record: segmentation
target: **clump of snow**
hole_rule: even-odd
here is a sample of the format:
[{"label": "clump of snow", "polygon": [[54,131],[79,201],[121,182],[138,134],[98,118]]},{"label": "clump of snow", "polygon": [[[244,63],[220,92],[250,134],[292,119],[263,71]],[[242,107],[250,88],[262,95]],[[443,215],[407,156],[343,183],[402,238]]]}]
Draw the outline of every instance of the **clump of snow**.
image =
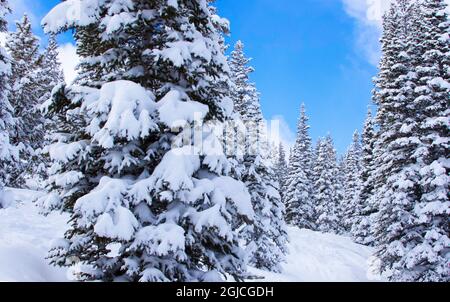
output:
[{"label": "clump of snow", "polygon": [[[112,222],[115,218],[118,223],[123,227],[124,220],[130,222],[127,218],[129,214],[134,217],[131,213],[126,213],[122,211],[116,213],[112,211],[116,209],[125,202],[124,197],[126,193],[129,182],[125,180],[117,179],[112,179],[104,176],[100,181],[98,187],[86,195],[78,199],[74,207],[75,212],[83,213],[82,218],[78,222],[79,225],[87,228],[91,226],[98,216],[103,215],[113,215],[114,217],[110,217],[111,220],[107,220],[106,216],[101,216],[99,220],[101,220],[100,225],[96,225],[97,229],[103,232],[104,226],[108,225],[114,229]],[[108,234],[111,236],[106,236],[104,237],[116,238],[114,237],[120,238],[124,237],[129,238],[129,233],[125,231],[125,234]],[[134,227],[135,222],[131,220],[131,226],[124,228],[128,230]],[[121,230],[118,226],[116,230]],[[103,233],[100,235],[107,235]]]},{"label": "clump of snow", "polygon": [[98,20],[99,5],[100,5],[102,1],[96,0],[67,0],[54,7],[43,19],[41,23],[46,33],[53,33],[58,32],[72,26],[86,26]]},{"label": "clump of snow", "polygon": [[431,86],[440,88],[441,89],[450,89],[450,83],[447,81],[440,77],[435,77],[437,78],[434,78],[429,82]]},{"label": "clump of snow", "polygon": [[46,214],[50,213],[52,210],[56,209],[60,206],[61,202],[61,198],[57,194],[53,193],[49,194],[45,194],[41,197],[39,197],[36,201],[36,206],[37,206],[41,209],[41,213],[45,215]]},{"label": "clump of snow", "polygon": [[211,61],[213,56],[211,52],[211,47],[209,47],[207,40],[199,33],[194,33],[193,41],[179,41],[166,43],[166,48],[162,50],[153,50],[153,54],[155,55],[157,59],[160,58],[165,61],[170,61],[174,66],[179,67],[183,66],[186,62],[190,62],[197,58],[205,60],[208,64]]},{"label": "clump of snow", "polygon": [[105,31],[104,35],[107,36],[112,34],[124,26],[132,23],[136,21],[136,18],[131,16],[130,14],[126,12],[121,12],[123,13],[116,14],[112,16],[107,16],[103,18],[102,24],[105,25],[106,30]]},{"label": "clump of snow", "polygon": [[83,173],[75,171],[68,171],[70,172],[63,173],[57,176],[50,177],[52,180],[54,177],[54,181],[51,182],[54,182],[57,186],[61,186],[72,185],[77,184],[83,177]]},{"label": "clump of snow", "polygon": [[156,226],[149,226],[141,229],[136,235],[136,239],[132,247],[131,246],[132,250],[135,246],[146,246],[150,254],[155,254],[161,256],[167,255],[169,253],[177,253],[179,250],[184,252],[185,248],[185,232],[183,228],[175,224],[169,223],[164,223]]},{"label": "clump of snow", "polygon": [[225,199],[231,200],[238,210],[240,214],[244,215],[252,220],[255,214],[251,202],[251,197],[247,189],[243,183],[236,180],[230,177],[218,177],[212,180],[216,188],[213,200],[215,200],[215,203],[221,204],[225,204]]},{"label": "clump of snow", "polygon": [[178,90],[170,90],[158,103],[158,110],[160,119],[162,123],[169,127],[174,128],[183,128],[187,124],[191,123],[195,121],[202,121],[205,117],[209,110],[207,106],[203,104],[196,102],[188,100],[188,96],[184,93]]},{"label": "clump of snow", "polygon": [[51,159],[59,162],[66,163],[74,159],[80,152],[86,148],[87,144],[84,140],[79,142],[68,143],[70,144],[59,142],[61,143],[56,143],[47,148]]},{"label": "clump of snow", "polygon": [[134,234],[136,229],[139,225],[134,215],[126,208],[122,207],[118,207],[112,215],[109,213],[105,213],[100,216],[99,217],[94,227],[95,233],[102,237],[114,239],[125,240],[130,240]]},{"label": "clump of snow", "polygon": [[[130,81],[115,81],[103,85],[99,92],[95,93],[96,99],[94,102],[85,104],[87,110],[89,114],[94,116],[88,129],[95,140],[99,142],[104,148],[112,148],[114,145],[114,137],[131,139],[144,138],[153,130],[158,126],[152,122],[150,117],[156,106],[154,100],[154,96],[147,90],[138,84]],[[104,123],[104,126],[100,129],[99,125]]]},{"label": "clump of snow", "polygon": [[178,9],[178,0],[167,0],[167,4],[172,7],[176,9]]}]

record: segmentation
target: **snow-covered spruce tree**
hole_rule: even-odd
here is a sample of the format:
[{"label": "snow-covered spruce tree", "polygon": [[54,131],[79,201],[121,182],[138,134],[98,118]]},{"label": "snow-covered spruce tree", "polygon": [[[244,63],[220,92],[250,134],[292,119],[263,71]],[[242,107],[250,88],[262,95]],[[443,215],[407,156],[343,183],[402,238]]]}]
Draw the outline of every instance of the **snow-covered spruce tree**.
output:
[{"label": "snow-covered spruce tree", "polygon": [[371,109],[369,107],[362,134],[362,144],[361,167],[361,189],[358,196],[358,202],[356,206],[354,219],[351,231],[352,237],[355,242],[366,245],[373,245],[373,238],[370,230],[372,229],[375,211],[374,206],[371,202],[371,197],[373,193],[373,183],[372,176],[374,167],[373,163],[374,153],[374,141],[376,133],[374,126],[374,122]]},{"label": "snow-covered spruce tree", "polygon": [[286,182],[288,175],[288,165],[285,150],[283,145],[280,141],[275,158],[274,172],[278,180],[279,184],[280,194],[284,205],[284,191],[286,188]]},{"label": "snow-covered spruce tree", "polygon": [[253,254],[249,257],[249,262],[257,268],[275,272],[281,272],[281,264],[284,260],[287,249],[287,233],[284,218],[284,207],[278,189],[279,185],[276,175],[270,165],[270,155],[269,144],[264,133],[264,120],[260,107],[259,94],[254,84],[249,82],[249,74],[254,70],[248,65],[250,60],[245,57],[243,42],[238,41],[231,55],[230,63],[231,77],[234,83],[234,87],[232,95],[236,110],[246,127],[247,137],[245,141],[245,152],[242,159],[244,169],[240,177],[249,190],[255,214],[254,223],[246,226],[242,230],[242,235],[248,246],[248,252]]},{"label": "snow-covered spruce tree", "polygon": [[[48,40],[48,44],[43,54],[36,71],[36,77],[38,82],[36,86],[35,93],[39,98],[38,103],[43,104],[50,99],[52,90],[56,86],[64,82],[64,78],[61,65],[58,59],[58,47],[55,35],[51,35]],[[48,177],[47,171],[50,164],[49,158],[44,153],[46,152],[41,148],[35,150],[35,154],[32,158],[33,163],[32,176],[33,180],[26,181],[31,185],[33,181],[37,187],[45,186],[43,184]],[[43,118],[44,126],[44,138],[40,138],[47,143],[41,144],[43,145],[47,144],[51,141],[56,125],[56,116],[52,119],[48,118]]]},{"label": "snow-covered spruce tree", "polygon": [[323,140],[319,140],[318,153],[314,168],[314,172],[317,180],[314,185],[314,201],[317,220],[316,223],[318,231],[324,232],[341,233],[342,229],[339,219],[339,208],[340,204],[338,188],[339,179],[338,166],[333,141],[330,135]]},{"label": "snow-covered spruce tree", "polygon": [[333,185],[334,195],[338,206],[337,210],[338,220],[339,221],[337,234],[348,235],[346,228],[347,224],[347,218],[348,204],[344,200],[344,181],[346,177],[345,168],[346,161],[345,160],[345,155],[338,156],[336,152],[337,163],[336,168],[337,166],[336,172],[335,170],[336,179]]},{"label": "snow-covered spruce tree", "polygon": [[[103,1],[93,6],[91,1],[64,2],[55,7],[43,20],[45,31],[54,33],[73,28],[81,61],[79,78],[73,86],[61,85],[53,90],[53,98],[46,106],[50,112],[64,118],[58,126],[57,142],[48,148],[54,163],[52,168],[53,192],[43,203],[59,205],[72,213],[71,227],[63,239],[53,247],[49,255],[54,263],[60,265],[76,264],[79,280],[170,281],[217,281],[229,276],[241,281],[245,276],[244,254],[238,243],[238,234],[231,226],[233,221],[243,219],[252,221],[254,213],[248,192],[243,183],[231,177],[229,160],[224,154],[222,144],[213,129],[232,114],[233,104],[228,96],[229,86],[228,65],[220,44],[220,36],[227,23],[211,13],[209,1]],[[71,16],[74,9],[79,9],[78,19]],[[192,123],[199,132],[191,133]]]},{"label": "snow-covered spruce tree", "polygon": [[[378,96],[375,100],[379,108],[376,119],[379,128],[379,133],[375,145],[376,163],[375,178],[376,176],[374,199],[377,203],[378,211],[374,227],[374,234],[378,247],[377,256],[381,261],[381,269],[392,280],[400,280],[402,273],[396,267],[404,256],[405,248],[415,239],[409,235],[414,232],[414,217],[412,212],[419,195],[419,173],[415,153],[420,143],[414,132],[417,112],[413,112],[414,108],[413,95],[414,88],[407,85],[413,84],[410,80],[412,68],[407,46],[409,29],[402,16],[406,11],[404,6],[400,6],[400,2],[394,2],[385,18],[386,28],[389,32],[390,38],[383,41],[386,59],[380,67],[380,72],[384,72],[377,84]],[[397,274],[396,278],[392,274]]]},{"label": "snow-covered spruce tree", "polygon": [[[10,135],[13,131],[15,123],[13,116],[13,109],[8,99],[9,91],[8,79],[11,74],[11,59],[4,48],[0,45],[0,208],[7,206],[12,202],[3,190],[5,183],[9,182],[9,176],[8,172],[14,169],[15,165],[18,161],[18,150],[11,144]],[[7,0],[0,0],[0,32],[6,32],[6,15],[9,11]]]},{"label": "snow-covered spruce tree", "polygon": [[39,81],[40,85],[39,89],[40,103],[43,103],[48,100],[51,96],[51,92],[54,87],[64,82],[64,77],[61,65],[58,58],[58,45],[56,40],[56,36],[52,34],[49,37],[48,44],[43,54],[40,64],[38,72]]},{"label": "snow-covered spruce tree", "polygon": [[[277,166],[279,158],[279,144],[278,144],[275,142],[270,142],[269,140],[268,144],[269,154],[269,163],[271,168],[275,170]],[[267,125],[266,123],[265,125]]]},{"label": "snow-covered spruce tree", "polygon": [[312,164],[312,147],[311,138],[309,132],[308,118],[304,103],[301,108],[301,114],[298,123],[296,142],[292,150],[291,157],[289,164],[289,174],[286,181],[285,203],[287,208],[286,219],[289,224],[308,229],[314,230],[316,227],[314,219],[313,177]]},{"label": "snow-covered spruce tree", "polygon": [[355,131],[352,142],[343,159],[343,166],[341,170],[343,173],[342,186],[343,184],[343,196],[341,204],[342,211],[341,215],[344,229],[345,232],[350,232],[356,218],[359,217],[359,193],[361,189],[362,154],[362,150],[359,132]]},{"label": "snow-covered spruce tree", "polygon": [[[444,1],[430,1],[418,2],[420,15],[416,14],[415,3],[399,0],[393,4],[384,22],[393,24],[384,30],[389,30],[391,37],[384,41],[384,54],[392,65],[382,64],[383,76],[378,82],[379,95],[376,99],[379,109],[377,120],[380,131],[375,144],[375,198],[378,202],[379,211],[376,218],[375,229],[375,238],[379,246],[376,254],[380,261],[380,268],[383,274],[392,281],[449,281],[448,232],[449,203],[448,198],[448,168],[444,154],[448,154],[448,115],[443,114],[448,105],[448,70],[444,67],[448,59],[448,34],[448,19],[444,12],[445,6]],[[443,93],[439,99],[439,94],[429,93],[435,89]],[[433,16],[441,20],[432,22],[427,17]],[[433,135],[440,132],[445,136]],[[426,43],[434,38],[436,42]],[[433,68],[442,72],[434,73]],[[439,162],[445,163],[439,167]]]},{"label": "snow-covered spruce tree", "polygon": [[421,197],[414,209],[421,238],[417,244],[408,255],[406,261],[406,269],[414,271],[410,277],[415,281],[450,281],[450,241],[449,237],[450,231],[450,163],[448,158],[450,153],[450,109],[449,105],[450,93],[450,23],[446,10],[447,6],[444,0],[425,0],[420,7],[419,39],[420,60],[416,70],[419,79],[418,86],[415,90],[416,102],[420,104],[420,108],[424,116],[420,121],[418,132],[423,146],[419,151],[419,155],[423,161],[421,165],[420,176]]},{"label": "snow-covered spruce tree", "polygon": [[11,88],[9,100],[14,109],[14,114],[17,119],[15,130],[12,134],[11,139],[12,143],[19,146],[21,155],[21,160],[19,165],[10,171],[11,175],[10,186],[21,187],[24,185],[26,177],[33,173],[34,168],[34,162],[33,158],[36,154],[37,150],[42,147],[44,132],[44,120],[39,108],[40,103],[38,69],[43,57],[39,54],[39,40],[32,32],[30,20],[28,16],[24,15],[22,19],[16,23],[16,31],[9,34],[6,42],[6,46],[12,58],[12,72],[9,78],[9,84]]},{"label": "snow-covered spruce tree", "polygon": [[[373,140],[373,160],[372,158],[373,168],[370,181],[372,185],[372,193],[368,197],[368,203],[372,206],[373,212],[371,216],[371,222],[372,226],[368,229],[374,245],[378,247],[379,243],[375,235],[376,231],[376,226],[375,222],[378,218],[380,202],[376,193],[380,192],[387,174],[383,172],[384,167],[382,160],[385,146],[382,143],[381,137],[383,134],[381,131],[381,121],[377,118],[385,112],[387,106],[379,106],[383,103],[387,103],[388,93],[387,84],[392,80],[390,74],[391,69],[394,65],[393,58],[395,51],[391,45],[394,35],[396,25],[393,19],[393,11],[392,8],[384,14],[382,18],[382,23],[383,27],[382,36],[380,40],[382,56],[379,65],[379,71],[377,76],[374,80],[375,87],[372,92],[372,102],[378,106],[376,114],[372,120],[374,124],[378,129]],[[388,126],[383,126],[385,130]]]},{"label": "snow-covered spruce tree", "polygon": [[449,196],[449,166],[447,158],[449,153],[449,115],[448,102],[450,93],[449,72],[450,57],[449,52],[449,24],[445,1],[419,1],[418,9],[414,12],[417,16],[408,37],[409,43],[409,52],[415,77],[414,82],[414,106],[415,122],[412,126],[408,125],[415,137],[419,138],[418,146],[414,153],[417,158],[415,165],[419,175],[418,195],[412,210],[414,218],[412,229],[417,236],[412,240],[407,237],[404,256],[394,264],[394,269],[388,271],[387,275],[394,280],[409,281],[450,281],[450,261],[448,255],[450,242],[449,235],[450,231],[449,222],[450,207]]},{"label": "snow-covered spruce tree", "polygon": [[[231,95],[234,103],[235,112],[241,113],[245,111],[249,106],[258,106],[254,100],[259,98],[258,92],[254,84],[250,83],[249,79],[249,75],[254,72],[254,68],[249,65],[251,59],[246,57],[244,51],[244,45],[242,41],[238,41],[235,45],[230,57],[230,64],[231,74],[234,85]],[[258,109],[252,108],[253,110]]]}]

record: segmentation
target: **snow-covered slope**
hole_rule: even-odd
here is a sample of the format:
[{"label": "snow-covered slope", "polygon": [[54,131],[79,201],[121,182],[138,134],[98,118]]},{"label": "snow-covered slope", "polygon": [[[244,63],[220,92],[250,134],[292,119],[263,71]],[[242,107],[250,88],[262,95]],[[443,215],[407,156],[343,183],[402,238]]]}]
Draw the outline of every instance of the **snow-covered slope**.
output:
[{"label": "snow-covered slope", "polygon": [[[38,210],[31,201],[40,193],[23,190],[12,190],[17,202],[15,206],[5,209],[0,209],[0,281],[68,281],[66,270],[48,265],[45,255],[51,243],[54,239],[62,236],[67,228],[68,215],[54,213],[46,217],[40,215]],[[368,270],[368,260],[372,252],[370,248],[355,244],[348,238],[334,235],[317,233],[312,231],[289,228],[289,234],[291,242],[289,246],[290,254],[287,259],[288,263],[284,265],[284,274],[274,274],[252,269],[252,273],[266,279],[257,281],[307,282],[348,281],[352,282],[369,281]]]},{"label": "snow-covered slope", "polygon": [[302,230],[295,228],[289,228],[289,236],[290,240],[289,249],[290,253],[287,258],[287,263],[283,265],[284,270],[284,274],[275,274],[257,270],[252,270],[253,273],[265,277],[264,281],[277,282],[365,282],[377,280],[377,276],[374,276],[369,273],[369,260],[373,252],[371,248],[353,243],[350,238],[329,234],[324,234],[307,230]]},{"label": "snow-covered slope", "polygon": [[31,201],[40,194],[38,193],[25,190],[14,190],[13,193],[16,200],[16,204],[6,209],[0,209],[0,281],[43,282],[57,282],[66,280],[66,270],[50,266],[45,258],[48,249],[51,243],[54,239],[63,235],[66,229],[68,216],[55,213],[45,217],[39,214],[38,208]]}]

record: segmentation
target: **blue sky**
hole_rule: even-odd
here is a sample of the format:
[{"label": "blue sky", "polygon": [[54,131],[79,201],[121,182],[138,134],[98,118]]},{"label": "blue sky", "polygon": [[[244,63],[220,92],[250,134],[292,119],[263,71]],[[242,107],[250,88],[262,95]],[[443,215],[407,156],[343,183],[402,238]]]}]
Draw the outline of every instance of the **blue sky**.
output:
[{"label": "blue sky", "polygon": [[218,0],[217,4],[222,15],[230,19],[232,33],[229,40],[232,46],[237,39],[242,39],[246,46],[246,52],[253,60],[253,64],[256,70],[252,78],[261,93],[262,108],[267,118],[282,116],[294,132],[298,117],[300,104],[304,102],[310,117],[311,133],[314,139],[330,132],[335,139],[338,150],[342,153],[347,147],[355,129],[360,128],[364,120],[370,100],[372,85],[371,79],[376,73],[376,69],[355,45],[357,22],[345,11],[343,2],[336,0]]},{"label": "blue sky", "polygon": [[[334,138],[339,152],[344,152],[350,142],[354,130],[361,128],[369,104],[373,86],[371,81],[377,70],[375,64],[378,57],[377,44],[379,33],[379,13],[372,16],[368,13],[376,11],[378,6],[370,7],[370,3],[382,3],[388,0],[220,0],[216,2],[220,15],[231,21],[231,35],[227,40],[232,46],[239,38],[245,43],[247,55],[253,58],[252,63],[256,70],[252,78],[261,93],[261,102],[266,119],[277,118],[282,119],[283,137],[284,141],[292,141],[301,103],[305,103],[310,116],[311,132],[314,139],[331,133]],[[40,19],[60,0],[12,0],[12,5],[15,12],[9,19],[18,19],[23,12],[28,12],[32,19],[36,34],[44,36],[39,26]],[[59,37],[61,45],[72,42],[69,34]],[[68,54],[63,60],[73,61]]]}]

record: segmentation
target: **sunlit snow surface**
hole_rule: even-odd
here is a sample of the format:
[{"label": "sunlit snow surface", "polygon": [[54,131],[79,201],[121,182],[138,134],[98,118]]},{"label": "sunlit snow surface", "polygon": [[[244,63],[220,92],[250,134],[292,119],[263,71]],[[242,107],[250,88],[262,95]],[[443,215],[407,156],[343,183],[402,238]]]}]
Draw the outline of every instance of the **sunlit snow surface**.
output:
[{"label": "sunlit snow surface", "polygon": [[265,277],[265,279],[257,281],[280,282],[367,282],[379,280],[378,276],[369,273],[369,260],[373,252],[371,248],[353,243],[350,238],[329,234],[324,234],[307,230],[302,230],[295,228],[289,228],[289,235],[290,239],[289,250],[290,253],[287,257],[287,263],[283,265],[284,270],[283,274],[274,274],[254,269],[250,269],[252,273]]},{"label": "sunlit snow surface", "polygon": [[[67,228],[68,215],[64,214],[54,213],[46,217],[39,214],[39,209],[30,201],[38,197],[39,193],[25,190],[12,190],[17,203],[6,209],[0,209],[0,281],[22,281],[26,282],[63,281],[68,281],[67,269],[51,267],[45,257],[48,249],[54,239],[62,236]],[[348,238],[340,236],[290,228],[289,232],[290,238],[288,263],[284,265],[284,274],[274,274],[252,269],[250,272],[263,278],[256,281],[291,282],[317,282],[340,281],[356,282],[373,281],[378,278],[368,273],[368,264],[372,249],[354,243]]]},{"label": "sunlit snow surface", "polygon": [[46,217],[40,215],[38,209],[30,200],[37,196],[35,192],[23,190],[14,190],[16,204],[6,209],[0,209],[0,281],[43,282],[49,282],[66,281],[66,270],[50,266],[45,258],[48,249],[51,243],[54,239],[63,235],[66,229],[68,216],[54,213]]}]

